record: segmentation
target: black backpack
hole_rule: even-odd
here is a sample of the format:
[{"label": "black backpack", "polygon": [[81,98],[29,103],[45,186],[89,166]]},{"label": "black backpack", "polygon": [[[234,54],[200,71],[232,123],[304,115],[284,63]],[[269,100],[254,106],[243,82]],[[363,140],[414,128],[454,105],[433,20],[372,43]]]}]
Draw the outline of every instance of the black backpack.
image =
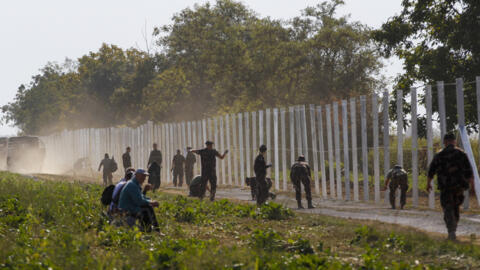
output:
[{"label": "black backpack", "polygon": [[115,161],[113,156],[112,155],[111,164],[111,171],[112,173],[117,171],[118,169],[118,165],[116,161]]},{"label": "black backpack", "polygon": [[110,185],[106,187],[102,193],[101,200],[102,204],[106,206],[109,205],[112,201],[113,192],[115,187],[115,185]]}]

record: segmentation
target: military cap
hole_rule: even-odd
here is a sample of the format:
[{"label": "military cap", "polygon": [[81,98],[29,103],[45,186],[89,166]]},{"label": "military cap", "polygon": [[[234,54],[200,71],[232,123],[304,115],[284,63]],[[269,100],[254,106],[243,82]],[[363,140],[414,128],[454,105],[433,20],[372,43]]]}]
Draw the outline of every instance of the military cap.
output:
[{"label": "military cap", "polygon": [[305,160],[305,159],[304,155],[300,155],[297,160],[299,162],[304,162]]},{"label": "military cap", "polygon": [[451,133],[447,133],[445,134],[443,139],[445,140],[443,141],[449,141],[456,140],[456,137],[454,133],[450,132]]}]

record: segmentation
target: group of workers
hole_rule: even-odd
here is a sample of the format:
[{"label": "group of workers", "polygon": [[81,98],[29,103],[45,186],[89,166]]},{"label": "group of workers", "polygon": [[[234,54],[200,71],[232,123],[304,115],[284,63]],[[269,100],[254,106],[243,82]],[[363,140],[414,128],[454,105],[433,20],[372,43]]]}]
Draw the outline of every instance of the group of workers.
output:
[{"label": "group of workers", "polygon": [[[456,139],[454,134],[450,133],[444,136],[444,149],[435,155],[429,167],[428,176],[427,193],[432,189],[431,183],[434,176],[437,175],[440,194],[440,200],[444,215],[444,220],[448,230],[448,238],[452,240],[456,239],[456,230],[459,219],[459,208],[464,199],[464,191],[473,188],[473,171],[466,154],[456,146]],[[114,212],[120,210],[126,212],[128,223],[132,224],[138,219],[144,225],[158,229],[153,207],[158,206],[158,202],[150,200],[145,196],[147,191],[151,189],[154,191],[160,187],[160,175],[162,160],[162,154],[154,143],[148,162],[148,171],[141,169],[135,170],[131,167],[130,146],[122,157],[125,173],[125,177],[114,187],[110,211]],[[216,158],[224,159],[229,150],[221,154],[213,148],[213,142],[207,140],[205,148],[197,150],[187,147],[188,153],[185,158],[178,149],[172,161],[172,171],[174,176],[173,185],[182,187],[184,174],[186,178],[186,183],[190,188],[190,195],[203,198],[207,190],[207,182],[210,186],[210,201],[214,200],[217,186],[216,163]],[[267,171],[272,165],[266,163],[265,158],[268,148],[262,144],[259,149],[259,155],[255,158],[254,167],[255,177],[247,177],[246,181],[251,188],[252,196],[259,206],[265,203],[269,197],[276,197],[268,191],[272,185],[271,179],[267,177]],[[305,190],[308,209],[314,208],[311,192],[311,169],[302,154],[291,167],[290,176],[295,192],[298,208],[303,209],[301,198],[301,186]],[[388,172],[385,181],[385,189],[389,188],[390,192],[389,198],[392,208],[395,209],[395,191],[400,188],[400,208],[403,209],[406,203],[406,193],[408,189],[408,174],[401,166],[397,165]],[[201,175],[193,178],[193,169],[196,159],[194,153],[201,157]],[[100,165],[104,167],[104,179],[110,177],[105,171],[105,167],[109,168],[108,162],[104,159]],[[142,192],[141,186],[149,175],[148,183]]]}]

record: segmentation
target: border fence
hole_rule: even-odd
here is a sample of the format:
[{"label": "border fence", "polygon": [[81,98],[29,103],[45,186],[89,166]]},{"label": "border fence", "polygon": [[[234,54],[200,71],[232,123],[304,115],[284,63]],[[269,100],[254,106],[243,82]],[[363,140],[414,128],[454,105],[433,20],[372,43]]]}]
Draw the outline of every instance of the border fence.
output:
[{"label": "border fence", "polygon": [[[267,145],[267,163],[271,162],[273,167],[269,173],[274,180],[273,188],[279,192],[293,189],[289,181],[289,168],[299,155],[303,154],[313,169],[313,191],[323,198],[353,201],[372,201],[379,204],[388,202],[388,192],[381,192],[381,185],[388,170],[396,164],[402,165],[409,172],[412,203],[416,208],[422,204],[435,208],[435,188],[427,195],[423,190],[427,166],[432,159],[434,152],[441,149],[440,139],[447,131],[447,121],[445,91],[456,91],[456,115],[448,115],[448,121],[454,121],[457,126],[465,126],[465,95],[463,79],[457,79],[455,84],[446,84],[439,82],[435,85],[437,94],[436,113],[432,114],[433,98],[431,85],[418,88],[412,88],[410,92],[396,91],[396,104],[391,103],[392,97],[388,92],[352,98],[322,105],[305,105],[230,114],[199,120],[173,123],[157,123],[149,122],[135,128],[127,127],[93,128],[69,130],[43,137],[46,148],[46,163],[59,165],[70,169],[78,158],[88,157],[94,166],[99,163],[105,152],[115,157],[121,169],[121,156],[127,146],[132,148],[132,162],[135,167],[145,167],[152,144],[156,142],[163,155],[162,183],[171,183],[173,178],[170,172],[172,158],[178,148],[185,152],[187,147],[202,148],[206,140],[213,140],[219,153],[229,148],[229,153],[224,160],[217,161],[218,185],[245,186],[245,177],[253,175],[253,161],[261,144]],[[480,76],[475,81],[476,100],[467,99],[467,105],[477,109],[477,125],[480,119]],[[419,117],[425,117],[426,139],[419,135]],[[390,121],[389,111],[396,111],[396,121]],[[194,168],[197,175],[200,171],[199,160]],[[404,119],[410,120],[408,128],[404,128]],[[410,114],[404,114],[405,105],[410,108]],[[469,208],[469,199],[465,199],[464,207]],[[418,104],[419,93],[425,103]],[[480,151],[480,143],[479,147],[475,154],[478,158]]]}]

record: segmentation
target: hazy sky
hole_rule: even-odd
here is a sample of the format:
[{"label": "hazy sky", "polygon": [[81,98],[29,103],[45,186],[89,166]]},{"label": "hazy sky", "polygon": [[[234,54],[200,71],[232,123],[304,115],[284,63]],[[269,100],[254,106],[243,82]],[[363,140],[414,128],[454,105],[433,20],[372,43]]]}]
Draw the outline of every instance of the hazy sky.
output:
[{"label": "hazy sky", "polygon": [[[49,61],[62,62],[66,57],[75,59],[91,51],[97,50],[103,42],[119,45],[124,48],[132,47],[145,48],[143,34],[146,24],[148,37],[154,26],[169,24],[173,14],[187,7],[191,7],[196,3],[213,2],[198,0],[177,0],[173,1],[151,0],[128,1],[122,0],[90,0],[76,1],[54,0],[18,0],[16,1],[0,1],[0,34],[2,38],[0,44],[0,106],[12,101],[19,85],[29,83],[31,77]],[[373,27],[378,27],[390,17],[401,12],[401,0],[346,0],[346,5],[339,10],[339,14],[351,14],[351,18]],[[242,2],[261,15],[276,18],[288,19],[300,14],[300,10],[308,6],[313,6],[322,1],[304,0],[243,0]],[[390,77],[402,71],[399,60],[390,60],[384,73]],[[16,132],[15,128],[0,125],[0,135],[10,135]]]}]

